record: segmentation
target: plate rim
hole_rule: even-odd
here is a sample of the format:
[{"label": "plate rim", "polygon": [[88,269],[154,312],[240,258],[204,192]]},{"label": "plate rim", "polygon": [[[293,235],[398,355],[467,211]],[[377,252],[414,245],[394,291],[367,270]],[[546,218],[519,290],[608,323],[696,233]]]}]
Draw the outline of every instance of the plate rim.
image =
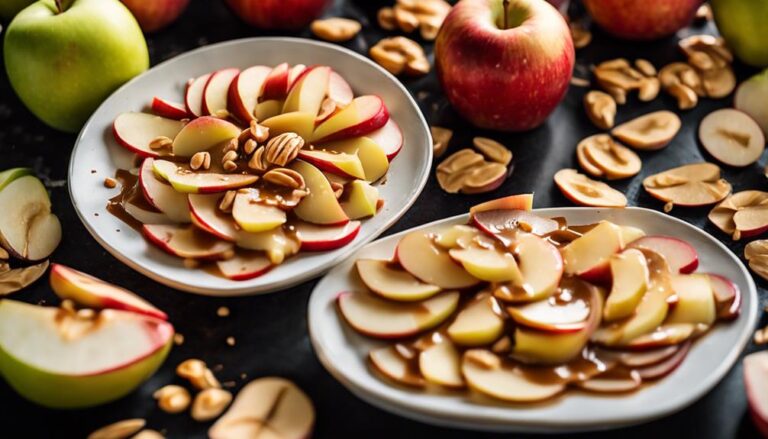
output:
[{"label": "plate rim", "polygon": [[[708,374],[705,380],[689,394],[676,398],[668,398],[639,416],[635,415],[606,418],[594,417],[584,422],[564,422],[557,419],[527,422],[520,420],[511,423],[498,418],[493,421],[483,418],[472,419],[472,415],[457,417],[455,413],[448,413],[412,402],[404,404],[386,395],[379,394],[365,385],[366,379],[359,380],[346,376],[329,358],[323,343],[317,335],[320,324],[316,316],[322,316],[322,308],[327,304],[320,301],[318,292],[327,277],[332,276],[350,262],[355,255],[335,267],[314,286],[308,302],[307,324],[311,345],[324,368],[346,388],[361,399],[372,405],[400,416],[435,425],[482,431],[503,432],[579,432],[605,430],[644,423],[673,414],[689,406],[700,399],[720,382],[733,367],[751,338],[751,328],[757,324],[759,299],[754,279],[739,258],[720,241],[702,229],[675,217],[648,208],[632,206],[620,209],[580,207],[551,207],[537,208],[532,210],[554,215],[558,212],[630,210],[642,212],[666,221],[671,221],[693,230],[715,244],[718,249],[734,262],[747,282],[748,291],[742,292],[743,296],[749,295],[749,309],[743,309],[739,318],[746,319],[745,330],[740,333],[728,353]],[[433,227],[446,223],[466,223],[470,218],[469,212],[416,226],[381,239],[395,239],[411,231]],[[359,252],[381,241],[377,240],[362,247]],[[510,405],[509,410],[515,410],[515,405]]]},{"label": "plate rim", "polygon": [[[81,208],[74,194],[74,185],[68,183],[68,193],[75,211],[80,221],[92,237],[115,258],[132,269],[164,285],[183,291],[201,295],[221,297],[233,297],[269,294],[283,290],[320,276],[348,258],[355,252],[374,240],[400,220],[414,204],[421,194],[428,180],[433,159],[433,150],[427,147],[426,158],[419,172],[419,178],[413,188],[413,196],[397,210],[376,230],[359,241],[336,250],[342,250],[336,258],[309,271],[301,271],[296,275],[284,279],[278,282],[274,281],[258,286],[237,285],[238,280],[217,288],[201,287],[165,276],[136,262],[112,245],[93,228]],[[106,104],[125,89],[153,70],[170,63],[197,56],[223,47],[253,43],[286,42],[321,47],[346,55],[367,64],[380,72],[401,91],[407,104],[413,108],[418,116],[417,123],[423,130],[430,142],[432,138],[429,126],[420,108],[409,91],[396,77],[368,58],[354,51],[342,46],[300,37],[247,37],[202,46],[170,58],[159,63],[131,79],[117,89],[97,107],[80,130],[71,152],[67,174],[68,182],[72,182],[72,176],[75,171],[75,156],[86,132],[93,129],[92,124],[94,119]],[[154,261],[160,265],[164,262]]]}]

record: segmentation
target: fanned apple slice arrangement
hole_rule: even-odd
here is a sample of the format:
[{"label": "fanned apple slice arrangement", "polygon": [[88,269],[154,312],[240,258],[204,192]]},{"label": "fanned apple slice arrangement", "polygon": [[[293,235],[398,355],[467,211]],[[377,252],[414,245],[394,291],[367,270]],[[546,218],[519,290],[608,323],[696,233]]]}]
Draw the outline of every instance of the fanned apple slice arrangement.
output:
[{"label": "fanned apple slice arrangement", "polygon": [[586,225],[568,225],[564,218],[545,218],[530,212],[533,196],[525,194],[497,200],[472,208],[470,223],[426,232],[418,230],[405,235],[399,242],[392,260],[357,259],[356,271],[367,290],[340,293],[337,299],[339,313],[354,330],[369,337],[394,341],[370,351],[369,360],[374,370],[395,383],[420,388],[435,386],[451,389],[468,389],[503,401],[530,402],[545,400],[572,388],[601,393],[630,392],[673,371],[684,359],[693,341],[720,321],[738,317],[741,299],[737,285],[718,274],[696,273],[698,257],[695,249],[685,241],[669,236],[647,236],[640,228],[603,221]]},{"label": "fanned apple slice arrangement", "polygon": [[341,247],[352,241],[358,233],[361,219],[374,216],[384,203],[375,184],[380,180],[403,145],[403,135],[381,99],[373,95],[355,96],[348,82],[328,66],[282,65],[274,67],[255,66],[242,70],[229,67],[189,80],[182,105],[155,96],[150,106],[152,113],[123,112],[114,120],[113,131],[117,142],[144,160],[136,172],[118,172],[123,192],[109,202],[109,210],[141,231],[148,241],[172,255],[185,259],[188,266],[213,261],[222,275],[235,281],[257,278],[299,251],[325,251]]}]

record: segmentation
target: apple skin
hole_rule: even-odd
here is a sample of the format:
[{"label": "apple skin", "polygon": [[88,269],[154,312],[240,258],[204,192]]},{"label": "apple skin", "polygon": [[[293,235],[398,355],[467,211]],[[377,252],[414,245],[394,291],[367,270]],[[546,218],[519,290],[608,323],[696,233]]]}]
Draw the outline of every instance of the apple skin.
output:
[{"label": "apple skin", "polygon": [[296,30],[305,26],[315,19],[319,17],[329,4],[331,0],[225,0],[228,5],[240,19],[251,25],[261,29]]},{"label": "apple skin", "polygon": [[133,14],[144,32],[153,32],[161,29],[174,22],[187,7],[190,0],[157,0],[153,1],[141,0],[121,0]]},{"label": "apple skin", "polygon": [[646,0],[642,1],[630,0],[584,0],[584,4],[593,19],[602,29],[611,34],[624,39],[645,41],[657,39],[671,35],[690,24],[694,17],[697,9],[701,4],[702,0]]},{"label": "apple skin", "polygon": [[450,102],[459,113],[477,127],[505,131],[525,131],[540,126],[563,98],[569,86],[574,64],[575,52],[568,26],[558,11],[543,0],[511,0],[510,12],[525,13],[530,17],[517,27],[501,31],[497,26],[496,18],[502,16],[500,0],[462,0],[448,14],[437,37],[435,48],[435,58],[437,75]]},{"label": "apple skin", "polygon": [[768,2],[757,0],[746,1],[726,0],[714,0],[710,2],[717,28],[722,36],[738,58],[745,63],[757,67],[768,67],[768,47],[765,43],[764,32],[765,23],[768,18]]},{"label": "apple skin", "polygon": [[53,0],[42,0],[19,13],[5,31],[4,62],[11,85],[26,107],[46,124],[65,132],[77,132],[95,109],[116,89],[130,79],[146,70],[149,65],[148,49],[139,25],[126,7],[117,0],[75,0],[67,10],[58,14]]}]

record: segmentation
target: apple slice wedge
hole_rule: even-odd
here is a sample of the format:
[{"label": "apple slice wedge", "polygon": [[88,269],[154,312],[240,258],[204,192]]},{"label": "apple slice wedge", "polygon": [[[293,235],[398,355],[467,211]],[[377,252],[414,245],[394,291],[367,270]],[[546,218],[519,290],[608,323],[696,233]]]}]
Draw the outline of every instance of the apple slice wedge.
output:
[{"label": "apple slice wedge", "polygon": [[413,231],[404,236],[398,243],[395,253],[395,258],[404,269],[426,284],[436,285],[445,289],[463,289],[471,287],[481,282],[466,271],[450,257],[448,251],[438,247],[432,242],[430,235],[420,231]]},{"label": "apple slice wedge", "polygon": [[264,121],[273,117],[280,115],[282,110],[283,102],[282,100],[276,100],[267,100],[259,102],[256,105],[254,112],[256,120]]},{"label": "apple slice wedge", "polygon": [[383,201],[379,196],[378,189],[367,182],[362,180],[354,180],[345,187],[345,191],[343,196],[346,200],[341,203],[341,206],[347,216],[351,219],[358,219],[372,217],[376,214]]},{"label": "apple slice wedge", "polygon": [[0,172],[0,191],[6,187],[10,183],[19,178],[29,175],[33,175],[33,172],[31,168],[13,168]]},{"label": "apple slice wedge", "polygon": [[290,91],[293,86],[296,85],[298,80],[302,78],[305,73],[308,73],[308,67],[303,64],[297,64],[292,66],[291,66],[288,72],[288,91]]},{"label": "apple slice wedge", "polygon": [[611,256],[621,250],[623,243],[621,237],[621,231],[619,227],[609,221],[601,221],[598,225],[564,247],[562,251],[566,273],[580,276],[591,281],[601,281],[609,278],[610,274],[609,260]]},{"label": "apple slice wedge", "polygon": [[231,255],[234,246],[229,242],[218,239],[202,232],[193,227],[184,227],[165,225],[155,225],[145,224],[142,228],[142,234],[152,243],[167,253],[181,258],[214,260],[219,259],[225,259],[227,255]]},{"label": "apple slice wedge", "polygon": [[574,384],[581,389],[592,392],[599,393],[613,394],[630,392],[639,388],[642,383],[642,379],[636,371],[623,368],[615,368],[596,376],[583,381],[578,381]]},{"label": "apple slice wedge", "polygon": [[615,321],[632,315],[647,289],[649,282],[649,275],[647,263],[645,257],[641,251],[634,249],[628,249],[623,252],[612,256],[609,261],[612,281],[611,289],[605,303],[603,319],[607,321]]},{"label": "apple slice wedge", "polygon": [[462,265],[469,274],[481,280],[492,282],[511,282],[522,283],[522,275],[518,266],[517,262],[512,254],[494,249],[490,249],[473,247],[457,249],[449,249],[449,256]]},{"label": "apple slice wedge", "polygon": [[238,230],[231,215],[226,214],[218,208],[222,195],[218,194],[188,194],[189,207],[192,223],[199,228],[221,239],[228,241],[235,241],[238,234]]},{"label": "apple slice wedge", "polygon": [[185,123],[181,121],[162,117],[146,113],[127,112],[119,114],[113,123],[113,133],[114,137],[119,144],[132,152],[137,154],[142,157],[159,157],[162,153],[158,150],[154,150],[149,147],[150,142],[158,137],[166,137],[170,139],[174,139],[184,127]]},{"label": "apple slice wedge", "polygon": [[281,63],[272,69],[264,81],[260,94],[260,99],[264,101],[269,100],[284,100],[288,92],[288,87],[289,65],[286,63]]},{"label": "apple slice wedge", "polygon": [[227,68],[213,72],[209,78],[204,88],[203,94],[202,109],[203,114],[216,116],[221,110],[228,111],[228,92],[230,85],[234,79],[241,71],[235,68]]},{"label": "apple slice wedge", "polygon": [[517,194],[496,199],[475,205],[470,208],[470,215],[473,216],[481,212],[496,210],[516,210],[531,211],[533,204],[533,194]]},{"label": "apple slice wedge", "polygon": [[61,240],[62,234],[61,225],[57,216],[51,213],[51,203],[46,190],[41,181],[32,175],[25,175],[10,182],[0,193],[0,244],[15,257],[27,261],[37,261],[47,258],[56,248]]},{"label": "apple slice wedge", "polygon": [[293,223],[297,237],[301,243],[301,251],[324,251],[333,250],[344,246],[351,242],[358,235],[361,224],[359,221],[351,221],[341,226],[321,226],[301,221]]},{"label": "apple slice wedge", "polygon": [[632,248],[649,249],[661,255],[666,259],[672,273],[681,273],[686,274],[695,271],[699,264],[699,260],[697,252],[691,245],[684,241],[675,237],[660,235],[649,235],[636,240],[628,245]]},{"label": "apple slice wedge", "polygon": [[130,392],[155,372],[165,359],[170,349],[174,332],[173,326],[168,322],[136,313],[111,309],[99,312],[92,318],[77,315],[72,311],[58,308],[37,306],[11,300],[1,300],[0,305],[0,371],[9,384],[24,397],[36,403],[53,408],[78,408],[98,405],[118,398]]},{"label": "apple slice wedge", "polygon": [[311,113],[298,111],[278,114],[259,123],[268,128],[271,137],[288,132],[293,132],[297,134],[305,140],[305,145],[309,147],[308,141],[314,127],[314,120],[315,116]]},{"label": "apple slice wedge", "polygon": [[432,345],[424,349],[419,355],[419,370],[424,378],[431,383],[454,389],[465,387],[465,382],[461,372],[461,354],[449,339],[438,334],[432,334]]},{"label": "apple slice wedge", "polygon": [[283,262],[285,258],[297,253],[300,247],[300,242],[293,237],[285,233],[284,229],[280,227],[268,231],[256,233],[250,233],[242,231],[237,232],[235,241],[237,246],[244,249],[264,251],[269,259],[274,265],[278,265]]},{"label": "apple slice wedge", "polygon": [[636,369],[638,373],[643,380],[654,380],[659,379],[669,374],[677,368],[683,361],[690,349],[691,342],[682,343],[676,353],[662,362],[648,366]]},{"label": "apple slice wedge", "polygon": [[173,139],[172,150],[174,155],[180,157],[190,157],[196,153],[201,151],[205,151],[218,144],[236,137],[241,133],[240,128],[232,123],[216,117],[208,116],[203,116],[193,120],[184,126]]},{"label": "apple slice wedge", "polygon": [[[389,113],[383,101],[376,95],[365,95],[356,98],[346,107],[319,125],[314,131],[311,139],[313,143],[319,143],[367,135],[370,137],[384,149],[373,133],[384,126],[389,119]],[[389,156],[390,152],[384,151]]]},{"label": "apple slice wedge", "polygon": [[256,252],[240,251],[233,257],[229,259],[217,261],[216,263],[219,270],[226,278],[237,281],[241,281],[256,278],[266,273],[274,266],[269,259],[261,252]]},{"label": "apple slice wedge", "polygon": [[488,345],[494,342],[502,335],[504,328],[504,321],[501,308],[496,299],[487,292],[481,292],[468,304],[461,310],[447,329],[447,335],[454,343],[464,346],[479,346]]},{"label": "apple slice wedge", "polygon": [[331,71],[330,67],[324,66],[314,66],[306,69],[291,88],[283,104],[282,113],[295,112],[297,111],[311,114],[315,117],[319,112],[320,107],[324,97],[328,94],[329,80]]},{"label": "apple slice wedge", "polygon": [[340,226],[349,222],[349,218],[341,207],[329,182],[322,172],[312,165],[306,162],[296,160],[291,164],[290,168],[302,175],[310,194],[303,198],[293,211],[300,219],[315,224]]},{"label": "apple slice wedge", "polygon": [[345,177],[359,179],[365,179],[365,173],[360,158],[355,154],[351,154],[342,152],[328,151],[316,149],[301,149],[298,153],[298,157],[323,171],[333,173]]},{"label": "apple slice wedge", "polygon": [[374,141],[367,137],[359,137],[350,139],[328,143],[321,146],[323,149],[333,151],[340,153],[353,154],[358,156],[363,169],[364,179],[369,182],[375,182],[385,175],[389,167],[389,161],[383,150]]},{"label": "apple slice wedge", "polygon": [[332,100],[343,107],[348,105],[354,100],[354,94],[352,88],[342,76],[335,71],[331,71],[329,78],[328,98]]},{"label": "apple slice wedge", "polygon": [[760,351],[746,356],[743,361],[744,376],[744,380],[748,402],[752,419],[759,432],[764,436],[768,436],[768,351]]},{"label": "apple slice wedge", "polygon": [[387,346],[379,348],[370,351],[368,357],[373,368],[386,377],[400,384],[413,387],[424,387],[426,383],[423,376],[421,374],[417,364],[404,358],[400,354],[395,346]]},{"label": "apple slice wedge", "polygon": [[231,82],[228,90],[227,105],[228,111],[241,121],[247,124],[254,119],[256,106],[264,83],[272,69],[266,66],[259,65],[247,68],[239,73]]},{"label": "apple slice wedge", "polygon": [[[564,383],[550,383],[536,382],[528,378],[520,367],[510,366],[502,364],[503,360],[488,350],[475,350],[465,351],[462,359],[461,372],[470,388],[483,394],[500,400],[514,402],[530,402],[546,400],[562,392],[566,387]],[[483,362],[472,359],[482,354]]]},{"label": "apple slice wedge", "polygon": [[680,349],[680,345],[672,345],[641,351],[625,350],[612,350],[600,349],[597,353],[597,357],[617,361],[622,365],[632,368],[637,367],[643,367],[657,364],[671,357]]},{"label": "apple slice wedge", "polygon": [[155,96],[152,101],[151,105],[151,109],[153,113],[159,116],[171,119],[178,120],[189,118],[190,115],[184,105],[166,100]]},{"label": "apple slice wedge", "polygon": [[520,289],[525,295],[516,295],[515,300],[534,301],[543,299],[555,292],[562,279],[563,271],[563,258],[556,247],[541,237],[531,234],[524,234],[518,238],[515,249],[523,282]]},{"label": "apple slice wedge", "polygon": [[359,275],[364,284],[373,292],[386,299],[403,302],[411,302],[425,300],[443,290],[439,286],[423,283],[405,271],[388,261],[368,259],[358,259],[355,264]]},{"label": "apple slice wedge", "polygon": [[257,176],[249,174],[229,174],[190,172],[186,167],[180,167],[172,162],[164,160],[154,160],[153,164],[153,170],[155,174],[169,182],[174,189],[179,192],[192,194],[197,193],[215,193],[243,187],[252,184],[258,180]]},{"label": "apple slice wedge", "polygon": [[696,273],[692,274],[677,274],[671,276],[671,281],[672,287],[678,299],[677,303],[672,309],[664,322],[671,324],[678,323],[686,323],[712,325],[716,319],[716,309],[715,298],[711,284],[709,275],[705,274]]},{"label": "apple slice wedge", "polygon": [[517,323],[535,329],[559,333],[580,331],[587,326],[590,309],[590,301],[589,290],[568,288],[566,283],[562,289],[545,300],[540,300],[523,305],[511,306],[506,308],[508,315]]},{"label": "apple slice wedge", "polygon": [[235,196],[232,211],[232,215],[235,221],[243,231],[254,233],[267,231],[279,227],[287,221],[286,213],[277,207],[259,203],[259,191],[251,188],[239,190]]},{"label": "apple slice wedge", "polygon": [[149,204],[166,215],[174,222],[183,223],[187,223],[191,221],[188,199],[186,194],[176,191],[172,186],[161,180],[154,174],[154,158],[145,158],[142,163],[139,170],[139,185],[146,200]]},{"label": "apple slice wedge", "polygon": [[485,210],[474,213],[471,217],[472,224],[487,234],[496,238],[503,244],[508,247],[512,245],[517,238],[518,232],[522,230],[539,236],[543,236],[556,230],[560,227],[557,221],[547,218],[542,217],[525,210],[505,209],[499,209],[495,210]]},{"label": "apple slice wedge", "polygon": [[761,156],[765,148],[766,139],[760,126],[750,116],[743,112],[732,108],[723,108],[710,113],[702,119],[698,130],[699,139],[705,150],[717,160],[729,166],[742,167],[755,163]]},{"label": "apple slice wedge", "polygon": [[625,344],[625,348],[637,350],[651,350],[663,347],[679,345],[697,334],[697,329],[696,325],[687,323],[678,323],[676,324],[664,324],[656,328],[650,332],[639,336]]},{"label": "apple slice wedge", "polygon": [[189,81],[186,88],[185,95],[185,105],[188,113],[194,117],[199,117],[205,115],[202,108],[203,102],[203,96],[206,85],[212,73],[207,73]]},{"label": "apple slice wedge", "polygon": [[50,274],[50,284],[55,294],[63,300],[69,299],[81,306],[98,309],[114,309],[137,313],[167,321],[167,314],[161,311],[131,291],[122,288],[61,264],[52,264]]},{"label": "apple slice wedge", "polygon": [[741,303],[741,293],[739,287],[729,279],[723,276],[716,274],[708,273],[710,282],[717,306],[717,315],[718,319],[731,320],[739,316]]},{"label": "apple slice wedge", "polygon": [[401,130],[398,124],[391,118],[389,118],[384,125],[380,128],[367,134],[366,137],[368,137],[380,147],[387,157],[390,162],[398,155],[404,144],[404,138]]},{"label": "apple slice wedge", "polygon": [[127,214],[142,224],[156,224],[175,225],[179,223],[172,220],[165,214],[156,210],[149,210],[142,206],[129,202],[124,202],[122,205]]}]

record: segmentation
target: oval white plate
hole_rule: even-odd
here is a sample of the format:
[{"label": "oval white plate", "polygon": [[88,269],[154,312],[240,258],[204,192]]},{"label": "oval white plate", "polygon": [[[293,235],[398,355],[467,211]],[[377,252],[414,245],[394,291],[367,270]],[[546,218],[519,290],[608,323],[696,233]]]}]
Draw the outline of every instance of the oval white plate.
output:
[{"label": "oval white plate", "polygon": [[[319,275],[376,237],[394,223],[414,202],[426,182],[432,159],[431,138],[427,124],[413,99],[397,79],[368,59],[349,50],[334,45],[296,38],[252,38],[216,44],[195,50],[160,64],[124,85],[107,99],[92,116],[79,135],[72,154],[69,172],[69,185],[72,201],[83,223],[96,240],[118,259],[152,279],[178,289],[204,294],[226,296],[263,293],[285,288]],[[181,259],[169,255],[149,244],[134,230],[106,211],[107,200],[119,189],[106,189],[103,184],[104,178],[113,176],[117,167],[130,168],[133,155],[117,144],[112,135],[112,122],[120,112],[144,110],[154,95],[182,102],[185,83],[190,78],[226,67],[244,68],[253,65],[276,65],[282,62],[328,65],[345,77],[357,95],[377,94],[385,101],[391,115],[403,131],[405,143],[386,178],[386,183],[378,186],[385,203],[378,215],[363,222],[358,236],[349,245],[333,251],[313,253],[302,253],[260,277],[245,281],[232,281],[203,271],[184,268]]]},{"label": "oval white plate", "polygon": [[[367,352],[384,343],[358,335],[338,316],[335,300],[338,293],[363,288],[352,266],[357,258],[390,258],[399,239],[405,232],[384,238],[367,246],[328,273],[317,285],[310,298],[308,318],[312,344],[323,365],[344,385],[359,397],[376,406],[403,416],[438,425],[486,430],[516,432],[558,432],[603,429],[644,422],[675,412],[694,402],[714,386],[729,370],[748,341],[756,322],[758,301],[754,282],[742,264],[726,247],[704,232],[682,221],[655,211],[639,208],[615,209],[567,208],[536,209],[539,214],[547,216],[564,216],[572,224],[585,224],[607,219],[620,224],[640,227],[650,234],[667,234],[686,240],[697,249],[700,259],[700,270],[726,275],[738,285],[743,295],[742,314],[735,322],[718,324],[709,334],[696,341],[684,362],[669,376],[632,394],[611,397],[570,391],[550,402],[537,405],[515,405],[498,402],[473,402],[462,392],[414,391],[385,381],[373,374],[367,363]],[[465,224],[469,216],[461,215],[421,226],[417,229],[429,229],[454,224]]]}]

